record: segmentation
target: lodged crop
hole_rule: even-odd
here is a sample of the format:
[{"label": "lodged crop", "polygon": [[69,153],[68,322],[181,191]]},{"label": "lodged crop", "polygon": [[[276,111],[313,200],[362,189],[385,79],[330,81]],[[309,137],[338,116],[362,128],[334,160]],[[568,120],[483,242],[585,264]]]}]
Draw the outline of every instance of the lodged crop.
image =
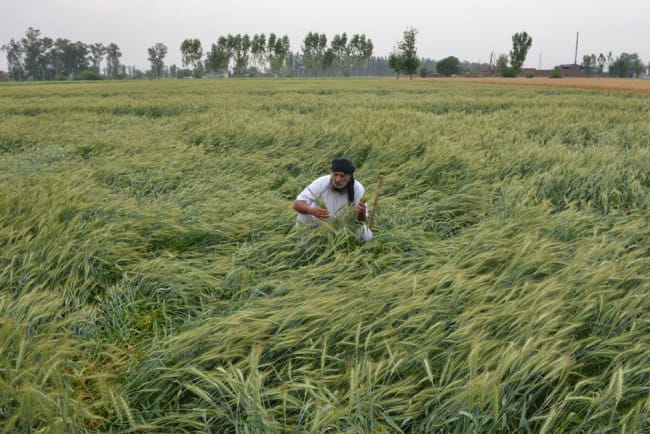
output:
[{"label": "lodged crop", "polygon": [[[0,86],[0,432],[647,432],[650,428],[650,230],[648,226],[650,147],[647,96],[542,87],[416,80],[216,80],[20,85]],[[356,174],[371,198],[381,176],[384,180],[372,242],[360,246],[352,229],[324,225],[305,239],[296,228],[292,202],[299,191],[327,170],[331,157],[348,155],[358,167]]]}]

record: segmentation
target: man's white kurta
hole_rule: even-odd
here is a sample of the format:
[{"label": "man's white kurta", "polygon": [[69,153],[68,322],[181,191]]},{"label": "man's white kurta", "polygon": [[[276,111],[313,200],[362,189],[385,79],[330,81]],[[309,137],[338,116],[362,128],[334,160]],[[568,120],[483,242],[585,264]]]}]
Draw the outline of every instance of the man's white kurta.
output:
[{"label": "man's white kurta", "polygon": [[[308,186],[297,196],[297,200],[303,200],[311,207],[322,206],[319,204],[324,204],[330,214],[329,221],[333,221],[333,218],[343,216],[349,204],[348,199],[347,187],[341,193],[333,189],[330,183],[330,175],[325,175],[315,180]],[[364,193],[364,188],[362,184],[355,180],[354,183],[354,208],[358,204]],[[297,218],[299,222],[306,223],[318,221],[316,217],[311,215],[298,213]]]},{"label": "man's white kurta", "polygon": [[[333,189],[330,183],[330,175],[325,175],[315,180],[300,193],[296,199],[304,201],[311,207],[321,207],[323,203],[329,212],[329,222],[335,218],[342,217],[347,211],[349,206],[347,188],[340,192]],[[354,204],[352,209],[354,210],[363,196],[365,191],[363,185],[355,179],[354,184]],[[372,238],[372,233],[368,227],[364,224],[357,228],[357,235],[361,241],[369,242]],[[303,223],[320,223],[319,219],[313,215],[298,213],[297,218],[298,222]],[[351,211],[353,217],[355,212]]]}]

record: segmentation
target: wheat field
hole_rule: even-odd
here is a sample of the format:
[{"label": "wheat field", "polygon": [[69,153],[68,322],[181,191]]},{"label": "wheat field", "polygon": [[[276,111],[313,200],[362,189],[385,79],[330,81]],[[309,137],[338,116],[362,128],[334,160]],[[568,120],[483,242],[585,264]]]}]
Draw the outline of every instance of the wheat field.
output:
[{"label": "wheat field", "polygon": [[[572,89],[448,81],[366,79],[288,80],[218,80],[1,85],[0,97],[0,432],[222,432],[226,433],[423,432],[650,432],[650,224],[650,128],[648,95]],[[371,205],[380,177],[384,179],[371,243],[359,244],[351,229],[324,225],[302,242],[291,206],[298,192],[316,177],[327,173],[330,159],[341,154],[353,159]]]}]

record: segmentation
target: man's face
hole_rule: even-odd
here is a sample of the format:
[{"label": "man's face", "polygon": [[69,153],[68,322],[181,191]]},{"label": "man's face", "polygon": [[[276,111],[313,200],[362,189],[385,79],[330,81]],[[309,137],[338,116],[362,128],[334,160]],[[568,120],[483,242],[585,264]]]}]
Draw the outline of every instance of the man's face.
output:
[{"label": "man's face", "polygon": [[341,190],[345,188],[351,179],[351,175],[344,172],[331,172],[331,184],[335,190]]}]

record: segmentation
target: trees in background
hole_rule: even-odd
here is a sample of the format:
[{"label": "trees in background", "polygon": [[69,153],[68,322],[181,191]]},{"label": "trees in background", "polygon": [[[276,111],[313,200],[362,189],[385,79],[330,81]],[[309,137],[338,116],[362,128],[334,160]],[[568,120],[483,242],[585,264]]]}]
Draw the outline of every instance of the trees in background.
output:
[{"label": "trees in background", "polygon": [[168,50],[166,45],[160,42],[151,47],[148,50],[149,55],[148,59],[151,65],[151,74],[152,78],[157,79],[162,78],[163,74],[162,74],[164,66],[164,59],[166,55]]},{"label": "trees in background", "polygon": [[184,67],[190,66],[192,68],[194,77],[199,78],[203,76],[204,68],[202,62],[203,50],[199,39],[185,39],[181,44],[180,48],[182,57],[182,63]]},{"label": "trees in background", "polygon": [[[265,67],[267,60],[267,46],[266,37],[264,33],[260,34],[255,34],[251,41],[251,56],[252,66],[257,70],[261,70]],[[273,37],[276,37],[272,32]]]},{"label": "trees in background", "polygon": [[365,34],[354,34],[349,43],[348,55],[351,68],[361,71],[363,67],[367,65],[369,58],[373,55],[374,46],[370,38],[366,38]]},{"label": "trees in background", "polygon": [[303,41],[302,50],[302,57],[304,61],[304,65],[309,74],[313,76],[331,75],[340,76],[349,76],[355,74],[362,75],[364,70],[367,66],[374,48],[371,39],[364,34],[355,34],[349,40],[346,32],[332,36],[329,49],[327,45],[327,35],[309,32]]},{"label": "trees in background", "polygon": [[510,52],[510,64],[515,76],[519,74],[524,63],[529,49],[532,45],[532,38],[524,31],[519,33],[515,33],[512,37],[513,48]]},{"label": "trees in background", "polygon": [[221,36],[216,44],[212,43],[211,51],[207,53],[206,64],[207,68],[217,73],[222,74],[226,71],[230,62],[231,53],[228,47],[226,36]]},{"label": "trees in background", "polygon": [[390,67],[394,70],[398,78],[401,73],[408,75],[412,79],[420,64],[420,60],[417,56],[417,49],[415,45],[415,41],[418,30],[412,27],[404,31],[402,41],[398,42],[397,48],[390,54],[388,59]]},{"label": "trees in background", "polygon": [[94,72],[99,73],[101,68],[101,62],[106,54],[108,49],[101,43],[96,43],[89,46],[91,67]]},{"label": "trees in background", "polygon": [[509,66],[509,60],[507,54],[500,54],[497,59],[496,64],[496,71],[503,77],[515,77],[514,69]]},{"label": "trees in background", "polygon": [[459,75],[461,72],[461,64],[458,58],[454,56],[449,56],[439,61],[436,65],[436,71],[441,74],[445,76]]},{"label": "trees in background", "polygon": [[[108,49],[101,43],[87,44],[80,41],[74,42],[64,38],[53,39],[41,36],[40,30],[29,27],[24,37],[19,40],[11,39],[9,43],[1,47],[6,54],[9,75],[15,80],[44,80],[79,79],[94,79],[103,78],[100,73],[100,65]],[[118,51],[117,46],[113,44]]]},{"label": "trees in background", "polygon": [[646,67],[639,57],[637,53],[623,53],[609,65],[609,75],[613,77],[628,78],[637,77],[641,75],[646,71]]},{"label": "trees in background", "polygon": [[16,41],[12,38],[8,44],[2,46],[2,50],[6,52],[6,55],[9,74],[14,81],[21,81],[26,79],[26,76],[24,66],[24,49],[22,45],[19,41]]},{"label": "trees in background", "polygon": [[515,77],[519,74],[527,56],[528,51],[532,45],[532,38],[525,31],[523,32],[515,33],[512,37],[512,48],[509,57],[504,54],[499,55],[496,62],[496,70],[502,77]]},{"label": "trees in background", "polygon": [[233,75],[239,77],[251,76],[258,72],[266,70],[278,75],[284,66],[290,47],[288,36],[277,37],[274,33],[269,33],[268,39],[264,34],[254,35],[252,39],[246,34],[229,35],[219,37],[217,43],[212,45],[211,49],[206,56],[206,68],[215,73],[226,74],[232,65]]},{"label": "trees in background", "polygon": [[242,36],[241,34],[233,35],[229,34],[226,38],[227,43],[226,44],[231,54],[231,56],[234,62],[233,71],[233,75],[243,77],[247,71],[249,58],[249,52],[251,48],[251,42],[250,37],[246,34]]},{"label": "trees in background", "polygon": [[106,76],[110,79],[116,79],[120,78],[121,68],[120,60],[119,59],[123,56],[118,46],[114,43],[110,43],[106,48]]},{"label": "trees in background", "polygon": [[[221,36],[204,55],[200,39],[186,39],[180,44],[183,66],[192,68],[165,67],[164,60],[168,48],[160,43],[148,49],[151,66],[148,77],[203,77],[205,71],[242,77],[255,75],[261,72],[284,76],[317,76],[388,75],[391,69],[399,79],[400,74],[414,75],[424,60],[417,57],[416,36],[419,30],[409,27],[403,34],[403,38],[387,57],[373,57],[374,45],[364,34],[355,34],[350,37],[346,33],[334,34],[330,41],[325,34],[310,32],[305,36],[300,51],[291,53],[289,37],[274,34],[255,34],[252,38],[245,34]],[[74,42],[64,38],[54,39],[42,36],[40,30],[29,27],[22,39],[12,39],[0,48],[6,55],[8,75],[12,80],[98,79],[143,78],[146,74],[134,67],[128,67],[119,63],[123,53],[116,44]],[[421,67],[420,74],[425,76],[435,71],[443,75],[466,74],[493,74],[496,70],[502,76],[515,76],[520,72],[533,40],[525,31],[512,35],[512,51],[497,57],[492,52],[488,66],[459,61],[452,55],[438,62],[428,59],[430,63]],[[610,54],[584,55],[581,66],[587,74],[598,72],[602,75],[607,67],[609,75],[616,77],[637,77],[645,73],[647,68],[636,53],[623,53],[615,59]]]},{"label": "trees in background", "polygon": [[290,44],[288,36],[285,35],[279,39],[274,33],[271,33],[268,40],[267,51],[268,60],[271,71],[274,75],[280,74],[281,71],[285,64],[290,48]]},{"label": "trees in background", "polygon": [[309,32],[304,38],[302,46],[302,55],[305,68],[310,72],[312,76],[320,76],[324,61],[325,55],[327,48],[327,36],[323,34]]}]

